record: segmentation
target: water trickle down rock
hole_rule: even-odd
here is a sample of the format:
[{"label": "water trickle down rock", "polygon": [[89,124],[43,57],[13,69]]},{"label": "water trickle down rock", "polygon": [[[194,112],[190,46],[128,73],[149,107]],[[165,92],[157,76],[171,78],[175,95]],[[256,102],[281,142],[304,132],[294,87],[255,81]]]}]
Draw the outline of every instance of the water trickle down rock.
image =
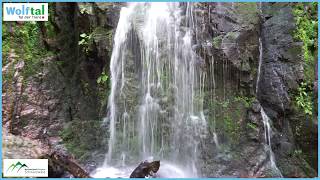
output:
[{"label": "water trickle down rock", "polygon": [[[274,154],[272,150],[271,141],[272,131],[270,122],[271,122],[269,117],[268,116],[265,112],[262,106],[261,105],[260,110],[261,116],[263,121],[264,133],[265,144],[266,142],[265,150],[267,154],[267,157],[269,157],[271,168],[275,170],[275,173],[281,177],[282,177],[281,171],[278,168],[276,164]],[[257,77],[256,88],[256,93],[258,96],[259,85],[260,75],[262,62],[263,60],[263,44],[260,36],[259,39],[259,61]],[[260,11],[262,14],[261,7],[261,2],[260,5]]]}]

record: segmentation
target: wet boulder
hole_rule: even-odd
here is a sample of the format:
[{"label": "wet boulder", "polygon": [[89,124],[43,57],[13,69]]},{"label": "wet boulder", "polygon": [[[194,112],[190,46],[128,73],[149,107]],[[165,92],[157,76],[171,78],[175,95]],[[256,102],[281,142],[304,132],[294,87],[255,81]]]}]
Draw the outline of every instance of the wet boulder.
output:
[{"label": "wet boulder", "polygon": [[151,176],[159,170],[160,166],[160,161],[155,161],[151,162],[146,161],[139,163],[138,167],[136,167],[132,173],[131,172],[130,178],[144,178],[150,176]]}]

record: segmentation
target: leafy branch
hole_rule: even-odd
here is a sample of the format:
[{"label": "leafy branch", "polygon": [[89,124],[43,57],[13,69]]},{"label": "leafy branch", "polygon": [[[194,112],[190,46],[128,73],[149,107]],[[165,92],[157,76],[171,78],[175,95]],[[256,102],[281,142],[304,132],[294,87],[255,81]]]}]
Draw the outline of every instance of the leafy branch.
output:
[{"label": "leafy branch", "polygon": [[80,42],[79,40],[78,45],[80,45],[84,47],[84,50],[87,55],[90,49],[89,48],[90,43],[92,40],[92,34],[87,35],[86,33],[82,33],[81,35],[80,33]]},{"label": "leafy branch", "polygon": [[313,106],[311,93],[308,93],[307,90],[307,84],[303,82],[300,85],[299,89],[298,87],[298,94],[295,98],[297,105],[304,110],[305,114],[312,115]]},{"label": "leafy branch", "polygon": [[108,76],[105,72],[101,72],[103,73],[98,77],[97,82],[98,84],[102,84],[106,82],[108,80]]}]

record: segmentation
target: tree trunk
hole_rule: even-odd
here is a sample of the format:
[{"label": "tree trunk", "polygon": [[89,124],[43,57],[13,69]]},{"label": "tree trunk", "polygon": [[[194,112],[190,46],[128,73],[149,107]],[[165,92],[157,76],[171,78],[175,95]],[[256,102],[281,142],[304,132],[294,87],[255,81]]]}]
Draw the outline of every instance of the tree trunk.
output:
[{"label": "tree trunk", "polygon": [[[68,156],[67,156],[60,152],[56,151],[49,155],[47,154],[41,157],[43,159],[48,159],[49,163],[49,171],[54,171],[58,169],[63,169],[61,170],[67,171],[71,174],[76,178],[91,178],[87,172],[76,163]],[[52,176],[60,176],[56,174],[58,174],[62,175],[62,173],[53,172],[49,172],[49,178],[51,173]]]}]

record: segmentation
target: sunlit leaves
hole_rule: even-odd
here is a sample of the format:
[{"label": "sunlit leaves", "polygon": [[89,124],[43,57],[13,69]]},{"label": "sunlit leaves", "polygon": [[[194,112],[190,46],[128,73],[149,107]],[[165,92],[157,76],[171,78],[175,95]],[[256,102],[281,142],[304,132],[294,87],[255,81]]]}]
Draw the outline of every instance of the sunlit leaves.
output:
[{"label": "sunlit leaves", "polygon": [[295,98],[297,105],[304,110],[305,114],[312,115],[313,105],[312,101],[312,97],[311,93],[307,93],[307,84],[303,82],[300,85],[299,89],[298,87],[298,94]]},{"label": "sunlit leaves", "polygon": [[88,53],[89,52],[89,48],[90,42],[92,39],[92,34],[87,35],[86,33],[82,33],[81,35],[80,33],[80,42],[79,40],[78,45],[81,45],[84,49],[85,53]]},{"label": "sunlit leaves", "polygon": [[105,83],[108,79],[108,75],[104,72],[103,71],[100,77],[98,77],[97,82],[99,84]]}]

